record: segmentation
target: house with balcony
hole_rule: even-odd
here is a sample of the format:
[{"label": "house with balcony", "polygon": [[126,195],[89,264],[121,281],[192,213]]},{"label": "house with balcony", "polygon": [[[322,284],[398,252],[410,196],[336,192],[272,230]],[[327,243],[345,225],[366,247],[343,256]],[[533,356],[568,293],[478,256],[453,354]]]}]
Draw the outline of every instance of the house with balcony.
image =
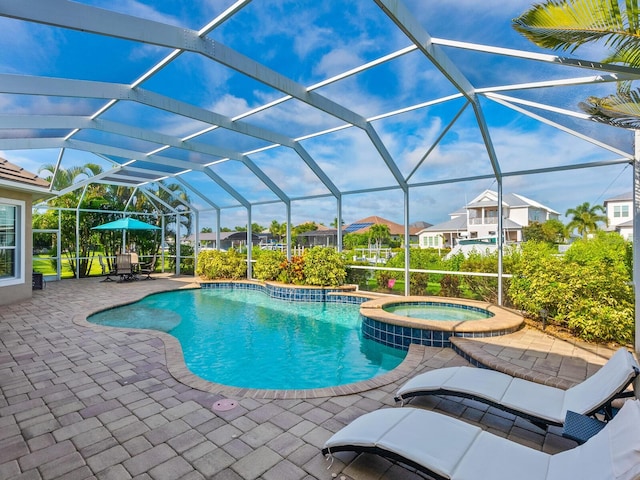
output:
[{"label": "house with balcony", "polygon": [[[494,243],[498,233],[498,193],[491,190],[486,190],[464,206],[450,214],[450,219],[442,223],[421,230],[418,234],[420,248],[453,248],[460,244],[485,242],[489,244]],[[558,219],[560,214],[552,209],[536,201],[515,193],[503,194],[502,203],[503,222],[502,227],[505,242],[520,242],[523,238],[522,229],[533,222],[544,222],[550,219]]]},{"label": "house with balcony", "polygon": [[630,191],[608,199],[603,202],[608,220],[608,231],[616,231],[627,240],[633,240],[633,193]]}]

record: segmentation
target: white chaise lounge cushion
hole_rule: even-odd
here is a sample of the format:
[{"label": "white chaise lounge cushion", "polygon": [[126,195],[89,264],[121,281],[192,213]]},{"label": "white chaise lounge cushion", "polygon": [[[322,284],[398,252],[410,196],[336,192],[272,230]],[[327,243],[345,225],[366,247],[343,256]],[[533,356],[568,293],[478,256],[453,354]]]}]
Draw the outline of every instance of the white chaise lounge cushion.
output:
[{"label": "white chaise lounge cushion", "polygon": [[640,400],[627,400],[616,416],[609,422],[606,427],[584,444],[577,447],[552,456],[550,462],[548,480],[558,480],[571,478],[582,479],[592,479],[633,480],[640,479]]},{"label": "white chaise lounge cushion", "polygon": [[437,369],[415,376],[404,384],[397,392],[397,397],[404,398],[417,394],[427,394],[441,391],[476,397],[497,405],[560,425],[564,423],[567,410],[585,414],[593,411],[608,401],[633,379],[639,366],[630,352],[621,347],[598,371],[581,383],[567,390],[557,388],[525,380],[492,370],[469,367],[452,367]]},{"label": "white chaise lounge cushion", "polygon": [[371,449],[376,448],[403,458],[422,466],[424,470],[455,480],[566,480],[570,479],[591,480],[640,480],[640,400],[627,400],[620,411],[606,427],[584,444],[555,455],[550,455],[492,434],[458,419],[434,412],[411,408],[384,409],[363,415],[332,436],[324,445],[328,451],[350,450],[361,451],[363,447]]},{"label": "white chaise lounge cushion", "polygon": [[566,391],[565,399],[563,409],[565,411],[569,410],[581,413],[592,411],[601,405],[603,397],[610,397],[622,387],[632,381],[635,375],[634,373],[639,367],[632,354],[624,348],[620,348],[601,368],[583,382],[572,387]]},{"label": "white chaise lounge cushion", "polygon": [[363,415],[335,434],[324,445],[331,453],[331,448],[345,445],[372,448],[380,448],[397,454],[420,465],[428,465],[430,470],[442,476],[448,477],[477,436],[482,430],[475,426],[438,413],[412,408],[387,408]]}]

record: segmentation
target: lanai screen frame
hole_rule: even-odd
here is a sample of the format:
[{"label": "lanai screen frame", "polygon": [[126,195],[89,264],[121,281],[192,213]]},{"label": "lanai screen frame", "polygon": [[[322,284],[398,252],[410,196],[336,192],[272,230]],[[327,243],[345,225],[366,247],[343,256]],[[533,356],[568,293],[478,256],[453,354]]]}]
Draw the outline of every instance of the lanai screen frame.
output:
[{"label": "lanai screen frame", "polygon": [[[411,42],[410,46],[310,86],[305,86],[207,37],[213,30],[243,10],[251,0],[238,0],[197,31],[62,0],[0,0],[0,16],[173,49],[168,55],[129,85],[62,78],[37,77],[17,74],[0,74],[0,93],[102,99],[105,103],[90,116],[42,115],[0,115],[0,129],[64,129],[65,136],[31,138],[6,136],[0,139],[0,150],[60,149],[59,163],[67,149],[90,152],[103,158],[129,158],[128,162],[114,163],[114,168],[58,193],[63,194],[91,183],[121,184],[144,190],[145,186],[169,177],[182,184],[216,213],[218,233],[221,209],[241,207],[247,211],[247,226],[252,225],[252,209],[261,204],[275,203],[284,205],[287,226],[291,224],[291,201],[324,196],[335,199],[337,224],[342,225],[342,207],[345,196],[395,189],[402,191],[405,238],[409,238],[409,210],[411,189],[472,180],[495,179],[498,193],[498,231],[502,231],[502,180],[508,177],[625,164],[633,164],[634,279],[640,274],[638,247],[640,239],[640,176],[637,163],[640,157],[639,136],[635,136],[633,154],[603,143],[547,119],[536,112],[550,112],[590,122],[588,115],[536,102],[523,101],[509,95],[509,91],[636,80],[640,77],[640,70],[578,59],[431,37],[402,2],[390,0],[372,0]],[[455,87],[456,93],[429,101],[429,105],[460,99],[472,110],[477,121],[493,172],[488,174],[424,182],[411,182],[411,174],[405,177],[372,124],[376,121],[427,106],[422,104],[366,118],[320,94],[316,90],[385,63],[417,50]],[[502,171],[479,99],[489,99],[512,110],[604,148],[619,157],[613,160],[507,172]],[[281,92],[281,98],[232,118],[144,89],[142,85],[185,52],[191,52],[244,74]],[[388,186],[346,191],[339,189],[300,142],[350,128],[361,130],[385,163],[396,184]],[[443,47],[479,52],[591,71],[593,75],[561,80],[542,79],[535,83],[476,88],[445,53]],[[294,138],[252,124],[243,120],[292,98],[341,121],[338,127]],[[266,174],[250,157],[257,152],[282,147],[292,150],[319,179],[328,193],[318,195],[293,197],[286,194],[275,179]],[[102,119],[103,114],[123,100],[161,109],[207,124],[207,128],[181,138]],[[210,167],[224,161],[240,162],[273,193],[274,200],[252,202]],[[260,139],[268,145],[245,153],[197,141],[197,137],[218,128]],[[152,151],[140,151],[111,144],[93,143],[74,139],[84,129],[92,129],[112,135],[123,136],[157,144]],[[203,190],[185,182],[182,175],[194,169],[204,174],[235,201],[235,205],[220,205]],[[161,153],[171,148],[211,156],[211,163],[195,163]],[[502,237],[498,235],[499,257],[499,298],[502,299]],[[409,289],[409,243],[405,242],[405,286]],[[640,351],[640,309],[636,304],[636,350]],[[190,205],[196,217],[196,241],[197,245],[199,209]],[[287,255],[291,256],[291,233],[287,230]],[[248,276],[251,277],[251,252],[249,248]],[[342,237],[338,235],[338,249],[342,250]],[[636,299],[640,287],[634,282]],[[158,167],[140,167],[141,162]],[[247,244],[252,244],[248,227]]]}]

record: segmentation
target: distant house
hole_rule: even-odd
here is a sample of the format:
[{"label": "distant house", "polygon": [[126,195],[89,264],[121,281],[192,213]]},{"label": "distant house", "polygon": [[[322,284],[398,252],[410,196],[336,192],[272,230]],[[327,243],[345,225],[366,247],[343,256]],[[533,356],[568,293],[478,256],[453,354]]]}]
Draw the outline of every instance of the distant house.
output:
[{"label": "distant house", "polygon": [[330,228],[316,223],[318,229],[302,232],[296,235],[296,241],[297,245],[305,247],[323,246],[328,247],[335,247],[337,244],[337,230],[334,228]]},{"label": "distant house", "polygon": [[[235,231],[233,232],[220,232],[220,249],[225,250],[232,248],[239,249],[246,246],[247,242],[247,231]],[[216,233],[200,233],[199,236],[200,249],[216,249]],[[252,244],[256,245],[260,243],[260,238],[257,234],[252,234]],[[185,238],[185,240],[193,245],[195,242],[195,235],[193,234]]]},{"label": "distant house", "polygon": [[611,231],[616,231],[627,240],[633,240],[633,192],[628,192],[611,198],[604,201],[604,205],[608,221],[608,229]]},{"label": "distant house", "polygon": [[8,162],[4,159],[0,159],[0,306],[32,297],[32,202],[52,195],[49,190],[49,183],[36,175]]},{"label": "distant house", "polygon": [[[421,230],[418,235],[420,248],[452,248],[464,240],[497,238],[498,216],[498,193],[491,190],[486,190],[465,205],[449,215],[450,219],[442,223]],[[521,195],[510,193],[503,195],[502,201],[503,225],[504,240],[510,242],[517,242],[522,241],[522,229],[532,222],[544,222],[550,219],[559,219],[559,213],[544,205]]]},{"label": "distant house", "polygon": [[[343,234],[352,233],[367,233],[372,226],[378,224],[382,224],[388,227],[392,239],[396,241],[400,241],[404,238],[405,232],[405,226],[377,216],[371,216],[359,220],[343,228]],[[409,243],[417,243],[418,239],[418,232],[423,229],[415,224],[409,226]]]}]

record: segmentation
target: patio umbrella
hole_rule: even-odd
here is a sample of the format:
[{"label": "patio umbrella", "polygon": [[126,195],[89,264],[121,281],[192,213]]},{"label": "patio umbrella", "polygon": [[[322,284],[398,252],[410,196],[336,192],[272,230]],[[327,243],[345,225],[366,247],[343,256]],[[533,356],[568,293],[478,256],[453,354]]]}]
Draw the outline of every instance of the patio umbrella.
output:
[{"label": "patio umbrella", "polygon": [[94,227],[91,229],[98,230],[122,230],[123,234],[123,243],[122,247],[123,253],[125,253],[126,237],[126,232],[130,230],[160,230],[160,227],[132,218],[127,217]]}]

